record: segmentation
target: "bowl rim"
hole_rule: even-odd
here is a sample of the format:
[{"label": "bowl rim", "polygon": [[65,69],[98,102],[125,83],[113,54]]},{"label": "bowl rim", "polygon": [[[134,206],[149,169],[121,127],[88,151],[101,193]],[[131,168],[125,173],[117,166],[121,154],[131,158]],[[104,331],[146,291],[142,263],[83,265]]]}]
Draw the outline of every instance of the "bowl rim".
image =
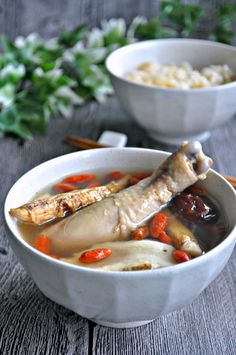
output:
[{"label": "bowl rim", "polygon": [[[175,270],[181,270],[192,266],[197,265],[203,261],[213,257],[222,249],[226,248],[236,236],[236,216],[235,219],[235,224],[231,231],[221,243],[206,253],[196,258],[190,260],[186,263],[182,263],[158,269],[131,271],[124,272],[122,271],[109,271],[109,272],[102,270],[83,267],[65,262],[65,261],[54,259],[38,251],[25,241],[19,233],[21,232],[15,233],[10,226],[16,223],[8,212],[7,207],[10,196],[16,185],[21,183],[25,176],[39,169],[46,168],[50,165],[56,162],[61,162],[63,165],[63,161],[88,153],[88,151],[78,151],[59,156],[42,163],[31,169],[21,176],[12,186],[8,192],[4,204],[4,215],[5,229],[7,228],[18,244],[29,254],[33,254],[44,261],[54,264],[56,263],[60,268],[67,268],[84,272],[89,274],[91,273],[107,275],[106,277],[117,275],[124,277],[135,277],[135,275],[150,275],[154,273],[156,275],[164,275]],[[127,150],[136,152],[143,151],[163,155],[167,157],[172,154],[166,151],[144,148],[125,147],[121,148],[111,147],[113,148],[93,149],[93,152],[97,153],[98,151],[105,154],[109,151],[117,150],[122,151]],[[236,192],[228,181],[220,174],[211,168],[209,172],[214,175],[223,182],[231,191],[235,198],[235,205],[236,203]]]},{"label": "bowl rim", "polygon": [[172,93],[182,93],[191,92],[193,93],[218,91],[224,89],[228,89],[236,87],[236,80],[228,83],[211,87],[201,88],[184,89],[170,88],[162,88],[135,82],[114,73],[114,69],[110,62],[117,53],[124,52],[124,53],[131,51],[137,47],[152,47],[157,44],[164,43],[188,43],[202,44],[212,47],[216,47],[230,50],[236,54],[236,47],[227,44],[201,39],[175,38],[170,38],[166,39],[157,39],[141,41],[129,44],[122,47],[118,48],[108,55],[105,62],[105,66],[109,74],[119,80],[123,82],[132,86],[149,89],[148,90]]}]

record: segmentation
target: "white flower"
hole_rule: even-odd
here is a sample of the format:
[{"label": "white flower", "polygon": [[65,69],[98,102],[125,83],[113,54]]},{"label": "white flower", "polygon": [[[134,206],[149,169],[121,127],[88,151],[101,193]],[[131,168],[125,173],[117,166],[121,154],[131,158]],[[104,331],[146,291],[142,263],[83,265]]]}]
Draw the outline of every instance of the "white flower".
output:
[{"label": "white flower", "polygon": [[64,51],[63,54],[63,59],[66,61],[73,61],[74,59],[74,54],[70,51],[72,50],[68,49]]},{"label": "white flower", "polygon": [[58,48],[58,42],[57,38],[52,38],[48,40],[47,40],[44,45],[45,45],[45,48],[53,50]]},{"label": "white flower", "polygon": [[14,98],[15,90],[15,86],[11,84],[7,84],[0,88],[0,103],[4,108],[10,106],[12,103]]},{"label": "white flower", "polygon": [[69,99],[71,103],[71,104],[75,105],[79,105],[79,104],[83,103],[83,99],[74,92],[70,87],[66,86],[61,86],[56,92],[56,96],[57,96]]},{"label": "white flower", "polygon": [[14,43],[16,47],[20,49],[24,47],[26,43],[26,41],[24,37],[23,36],[20,36],[16,37],[16,38]]},{"label": "white flower", "polygon": [[110,21],[104,20],[102,21],[101,26],[106,36],[110,36],[108,35],[115,32],[117,35],[117,37],[121,37],[124,36],[126,29],[126,24],[124,19],[115,19],[113,18],[109,20]]},{"label": "white flower", "polygon": [[7,64],[0,72],[0,77],[4,79],[5,78],[9,76],[11,76],[15,78],[15,79],[19,79],[23,77],[25,74],[25,66],[22,64],[17,65],[11,64]]},{"label": "white flower", "polygon": [[38,43],[42,42],[41,38],[40,37],[37,33],[33,33],[29,34],[26,38],[28,44],[29,43],[34,44],[38,42]]},{"label": "white flower", "polygon": [[103,32],[99,29],[94,27],[88,35],[88,47],[103,47],[104,43],[103,36]]},{"label": "white flower", "polygon": [[43,68],[38,67],[34,70],[34,74],[39,77],[43,77],[45,74],[43,70],[41,69]]}]

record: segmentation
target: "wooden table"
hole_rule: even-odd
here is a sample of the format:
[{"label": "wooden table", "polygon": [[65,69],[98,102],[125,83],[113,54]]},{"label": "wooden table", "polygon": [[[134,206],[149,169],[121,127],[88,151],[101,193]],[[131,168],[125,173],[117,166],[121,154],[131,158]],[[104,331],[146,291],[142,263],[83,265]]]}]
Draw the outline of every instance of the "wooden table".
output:
[{"label": "wooden table", "polygon": [[[1,217],[0,224],[0,354],[8,355],[37,354],[104,354],[165,354],[208,355],[235,354],[236,344],[235,330],[236,326],[236,266],[235,251],[224,270],[212,284],[190,305],[179,311],[164,316],[148,325],[132,329],[112,329],[96,325],[47,299],[37,288],[34,283],[18,262],[9,245]],[[104,105],[92,103],[78,109],[71,120],[52,120],[47,136],[38,137],[21,145],[17,140],[9,137],[0,139],[0,187],[1,210],[3,209],[4,199],[11,185],[24,173],[40,163],[57,156],[76,150],[63,142],[63,137],[68,134],[77,134],[92,139],[97,139],[101,132],[108,129],[127,133],[129,146],[147,147],[172,151],[174,147],[166,147],[151,140],[121,109],[115,98],[110,98]],[[213,131],[210,139],[203,144],[204,149],[215,161],[214,168],[221,173],[236,176],[236,166],[235,162],[236,152],[236,120],[234,119],[227,124]]]}]

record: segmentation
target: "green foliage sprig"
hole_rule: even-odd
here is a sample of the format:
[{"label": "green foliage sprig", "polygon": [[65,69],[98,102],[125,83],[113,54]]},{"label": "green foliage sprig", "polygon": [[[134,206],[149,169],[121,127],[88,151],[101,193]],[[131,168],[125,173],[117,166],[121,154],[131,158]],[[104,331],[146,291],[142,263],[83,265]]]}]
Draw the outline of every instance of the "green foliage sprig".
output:
[{"label": "green foliage sprig", "polygon": [[236,4],[232,4],[227,3],[223,4],[217,9],[216,14],[216,24],[213,32],[210,36],[211,39],[218,41],[223,43],[230,44],[232,39],[234,35],[233,26],[235,20],[236,10]]},{"label": "green foliage sprig", "polygon": [[[203,14],[201,8],[196,5],[183,3],[179,0],[162,0],[160,8],[160,16],[149,21],[142,17],[136,17],[128,28],[123,19],[113,19],[102,22],[100,27],[88,31],[84,25],[80,25],[72,31],[61,30],[58,39],[44,40],[36,34],[31,34],[26,37],[17,37],[14,42],[5,36],[1,36],[0,73],[0,133],[11,133],[24,139],[32,138],[32,133],[45,133],[50,117],[61,115],[65,117],[71,116],[74,105],[80,105],[92,98],[100,102],[105,100],[106,96],[112,93],[112,88],[104,64],[106,57],[117,48],[138,40],[174,37],[187,37],[192,35],[197,29]],[[232,28],[234,16],[236,12],[236,6],[224,4],[217,10],[217,23],[213,35],[215,40],[229,43],[233,35]]]}]

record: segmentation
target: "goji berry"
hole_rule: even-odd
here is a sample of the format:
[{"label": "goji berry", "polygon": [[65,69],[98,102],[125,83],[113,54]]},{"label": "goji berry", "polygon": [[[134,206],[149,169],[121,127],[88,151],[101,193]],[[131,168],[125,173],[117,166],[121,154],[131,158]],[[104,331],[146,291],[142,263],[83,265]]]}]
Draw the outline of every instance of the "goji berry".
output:
[{"label": "goji berry", "polygon": [[76,184],[84,183],[90,181],[95,178],[96,178],[96,175],[94,174],[81,174],[79,175],[75,175],[69,176],[63,179],[63,182],[69,183]]},{"label": "goji berry", "polygon": [[162,231],[159,236],[159,238],[158,238],[160,242],[171,245],[172,243],[172,238],[171,240],[170,236],[167,235],[165,231]]},{"label": "goji berry", "polygon": [[82,263],[91,263],[96,262],[102,260],[106,258],[112,254],[112,252],[110,249],[106,248],[103,248],[99,249],[95,249],[86,251],[80,255],[79,260]]},{"label": "goji berry", "polygon": [[176,261],[180,263],[183,262],[189,261],[190,259],[189,255],[184,251],[180,250],[174,250],[172,253],[172,255],[175,260]]},{"label": "goji berry", "polygon": [[141,240],[147,237],[149,233],[148,227],[144,226],[145,227],[140,227],[135,230],[136,231],[131,232],[131,233],[130,237],[135,240]]},{"label": "goji berry", "polygon": [[163,232],[167,226],[168,222],[168,219],[166,215],[162,213],[157,213],[152,219],[149,226],[150,233],[152,238],[158,238],[161,232]]}]

